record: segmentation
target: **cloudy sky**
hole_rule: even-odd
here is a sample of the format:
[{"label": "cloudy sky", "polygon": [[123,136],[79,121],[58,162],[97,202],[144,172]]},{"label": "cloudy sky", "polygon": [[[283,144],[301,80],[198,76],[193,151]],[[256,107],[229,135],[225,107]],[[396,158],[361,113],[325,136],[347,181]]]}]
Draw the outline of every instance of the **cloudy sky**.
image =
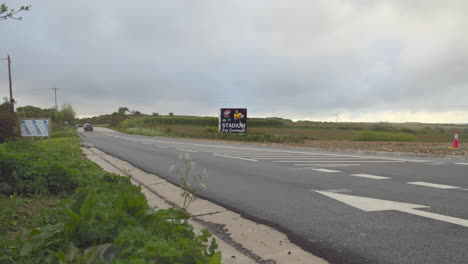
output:
[{"label": "cloudy sky", "polygon": [[[2,0],[13,8],[22,4],[32,4],[31,12],[23,13],[23,22],[11,20],[0,22],[0,58],[10,54],[13,61],[14,96],[19,106],[30,105],[49,107],[54,106],[53,87],[57,87],[59,104],[71,103],[79,116],[91,116],[114,112],[120,105],[146,113],[201,115],[216,116],[219,107],[247,107],[251,116],[334,121],[338,112],[339,121],[449,122],[468,123],[468,1],[464,0],[350,0],[172,0],[104,1]],[[6,61],[0,61],[0,97],[8,96]]]}]

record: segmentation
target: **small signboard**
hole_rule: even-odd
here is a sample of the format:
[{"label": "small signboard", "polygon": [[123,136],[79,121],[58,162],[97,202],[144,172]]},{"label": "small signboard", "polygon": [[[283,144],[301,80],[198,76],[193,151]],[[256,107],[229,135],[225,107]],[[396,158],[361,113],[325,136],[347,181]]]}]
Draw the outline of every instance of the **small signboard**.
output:
[{"label": "small signboard", "polygon": [[219,132],[232,133],[238,134],[241,133],[247,133],[247,108],[220,108],[219,127]]},{"label": "small signboard", "polygon": [[41,119],[40,118],[36,119],[21,119],[21,136],[26,137],[50,137],[51,133],[51,125],[50,127],[51,122],[49,118],[45,118]]}]

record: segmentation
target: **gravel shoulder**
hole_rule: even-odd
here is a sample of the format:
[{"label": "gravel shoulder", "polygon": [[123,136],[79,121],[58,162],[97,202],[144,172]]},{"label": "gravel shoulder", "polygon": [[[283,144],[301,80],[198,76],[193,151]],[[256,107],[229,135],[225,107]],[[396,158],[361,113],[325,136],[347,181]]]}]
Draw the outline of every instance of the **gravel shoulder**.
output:
[{"label": "gravel shoulder", "polygon": [[449,155],[458,156],[468,156],[468,144],[466,143],[461,145],[459,149],[450,149],[451,144],[441,143],[430,143],[408,142],[373,142],[351,141],[306,141],[303,145],[304,147],[319,148],[337,150],[355,150],[370,151],[393,152],[413,153],[424,154]]}]

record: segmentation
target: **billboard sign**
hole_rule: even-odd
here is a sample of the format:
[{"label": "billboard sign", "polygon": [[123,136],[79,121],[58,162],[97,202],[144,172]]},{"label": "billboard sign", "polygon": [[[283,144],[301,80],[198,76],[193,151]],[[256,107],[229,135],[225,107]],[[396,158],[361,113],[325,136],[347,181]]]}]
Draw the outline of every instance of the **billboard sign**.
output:
[{"label": "billboard sign", "polygon": [[21,119],[21,136],[26,137],[50,137],[51,126],[50,125],[51,123],[49,118],[45,118],[41,119],[40,118],[38,119]]},{"label": "billboard sign", "polygon": [[219,132],[232,133],[247,133],[247,108],[220,108],[219,125]]}]

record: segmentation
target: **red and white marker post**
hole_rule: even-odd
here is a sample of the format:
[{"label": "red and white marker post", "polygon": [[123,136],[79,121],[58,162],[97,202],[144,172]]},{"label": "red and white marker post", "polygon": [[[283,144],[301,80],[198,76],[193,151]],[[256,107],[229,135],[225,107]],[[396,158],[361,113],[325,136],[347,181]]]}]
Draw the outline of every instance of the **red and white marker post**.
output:
[{"label": "red and white marker post", "polygon": [[455,134],[453,143],[452,148],[459,148],[459,140],[458,138],[459,134],[459,130],[456,130],[456,134]]}]

